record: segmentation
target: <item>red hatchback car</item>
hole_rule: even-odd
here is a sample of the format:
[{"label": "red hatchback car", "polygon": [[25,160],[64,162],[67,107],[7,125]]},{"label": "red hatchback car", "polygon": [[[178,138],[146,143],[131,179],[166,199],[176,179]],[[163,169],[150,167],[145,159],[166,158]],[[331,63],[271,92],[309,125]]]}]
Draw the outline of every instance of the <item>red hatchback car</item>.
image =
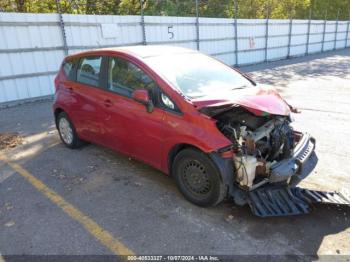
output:
[{"label": "red hatchback car", "polygon": [[291,108],[276,91],[257,84],[246,75],[210,57],[193,50],[167,46],[135,46],[88,51],[66,57],[55,80],[55,93],[53,109],[57,128],[64,144],[70,148],[76,148],[86,141],[102,145],[140,160],[174,177],[180,190],[189,201],[201,206],[212,206],[220,202],[227,196],[233,197],[237,202],[242,203],[241,193],[251,191],[270,183],[288,183],[293,175],[297,174],[314,149],[314,141],[309,135],[294,131],[291,126]]}]

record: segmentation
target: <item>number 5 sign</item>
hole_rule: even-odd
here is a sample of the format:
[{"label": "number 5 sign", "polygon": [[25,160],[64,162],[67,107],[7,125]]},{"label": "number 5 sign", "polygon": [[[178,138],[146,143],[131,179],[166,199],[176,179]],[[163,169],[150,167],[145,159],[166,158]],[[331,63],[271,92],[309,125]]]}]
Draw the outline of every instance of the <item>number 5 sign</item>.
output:
[{"label": "number 5 sign", "polygon": [[174,37],[173,26],[171,25],[172,26],[168,26],[168,33],[169,39],[173,39]]}]

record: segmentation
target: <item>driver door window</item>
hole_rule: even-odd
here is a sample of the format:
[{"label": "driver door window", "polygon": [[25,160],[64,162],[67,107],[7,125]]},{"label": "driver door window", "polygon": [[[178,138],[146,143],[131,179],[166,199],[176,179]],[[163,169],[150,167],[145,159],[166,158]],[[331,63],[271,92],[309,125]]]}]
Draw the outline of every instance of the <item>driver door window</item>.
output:
[{"label": "driver door window", "polygon": [[126,60],[120,58],[114,57],[109,57],[108,74],[108,90],[127,97],[132,97],[132,92],[136,89],[144,89],[149,90],[150,96],[153,97],[152,94],[157,85],[144,71],[134,64]]}]

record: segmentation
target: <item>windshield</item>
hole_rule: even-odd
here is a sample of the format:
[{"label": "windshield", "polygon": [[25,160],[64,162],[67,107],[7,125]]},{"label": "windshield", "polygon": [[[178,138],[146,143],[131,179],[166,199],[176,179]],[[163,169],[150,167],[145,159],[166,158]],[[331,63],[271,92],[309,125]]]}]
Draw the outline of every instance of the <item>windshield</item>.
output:
[{"label": "windshield", "polygon": [[210,57],[200,53],[184,53],[182,54],[177,54],[149,57],[145,59],[146,63],[157,72],[160,74],[176,88],[182,92],[186,96],[190,98],[196,98],[213,95],[218,93],[232,92],[232,90],[239,89],[252,86],[252,83],[240,74],[228,66]]}]

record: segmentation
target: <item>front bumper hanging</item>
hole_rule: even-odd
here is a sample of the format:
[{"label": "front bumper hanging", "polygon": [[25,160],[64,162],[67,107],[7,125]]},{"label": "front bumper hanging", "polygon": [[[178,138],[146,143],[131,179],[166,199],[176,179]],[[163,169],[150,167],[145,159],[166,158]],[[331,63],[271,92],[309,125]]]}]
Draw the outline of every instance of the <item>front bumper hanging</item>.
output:
[{"label": "front bumper hanging", "polygon": [[329,204],[350,206],[350,193],[345,191],[341,192],[327,192],[312,190],[296,187],[287,187],[277,186],[275,187],[269,187],[261,188],[249,192],[248,199],[248,203],[254,215],[261,217],[282,216],[305,214],[310,212],[313,204]]},{"label": "front bumper hanging", "polygon": [[315,143],[316,143],[315,139],[308,134],[300,134],[301,138],[300,140],[294,149],[293,155],[289,158],[276,163],[271,166],[271,173],[269,178],[269,182],[272,183],[279,182],[287,180],[291,177],[296,174],[300,174],[302,170],[304,163],[309,159],[315,148]]}]

